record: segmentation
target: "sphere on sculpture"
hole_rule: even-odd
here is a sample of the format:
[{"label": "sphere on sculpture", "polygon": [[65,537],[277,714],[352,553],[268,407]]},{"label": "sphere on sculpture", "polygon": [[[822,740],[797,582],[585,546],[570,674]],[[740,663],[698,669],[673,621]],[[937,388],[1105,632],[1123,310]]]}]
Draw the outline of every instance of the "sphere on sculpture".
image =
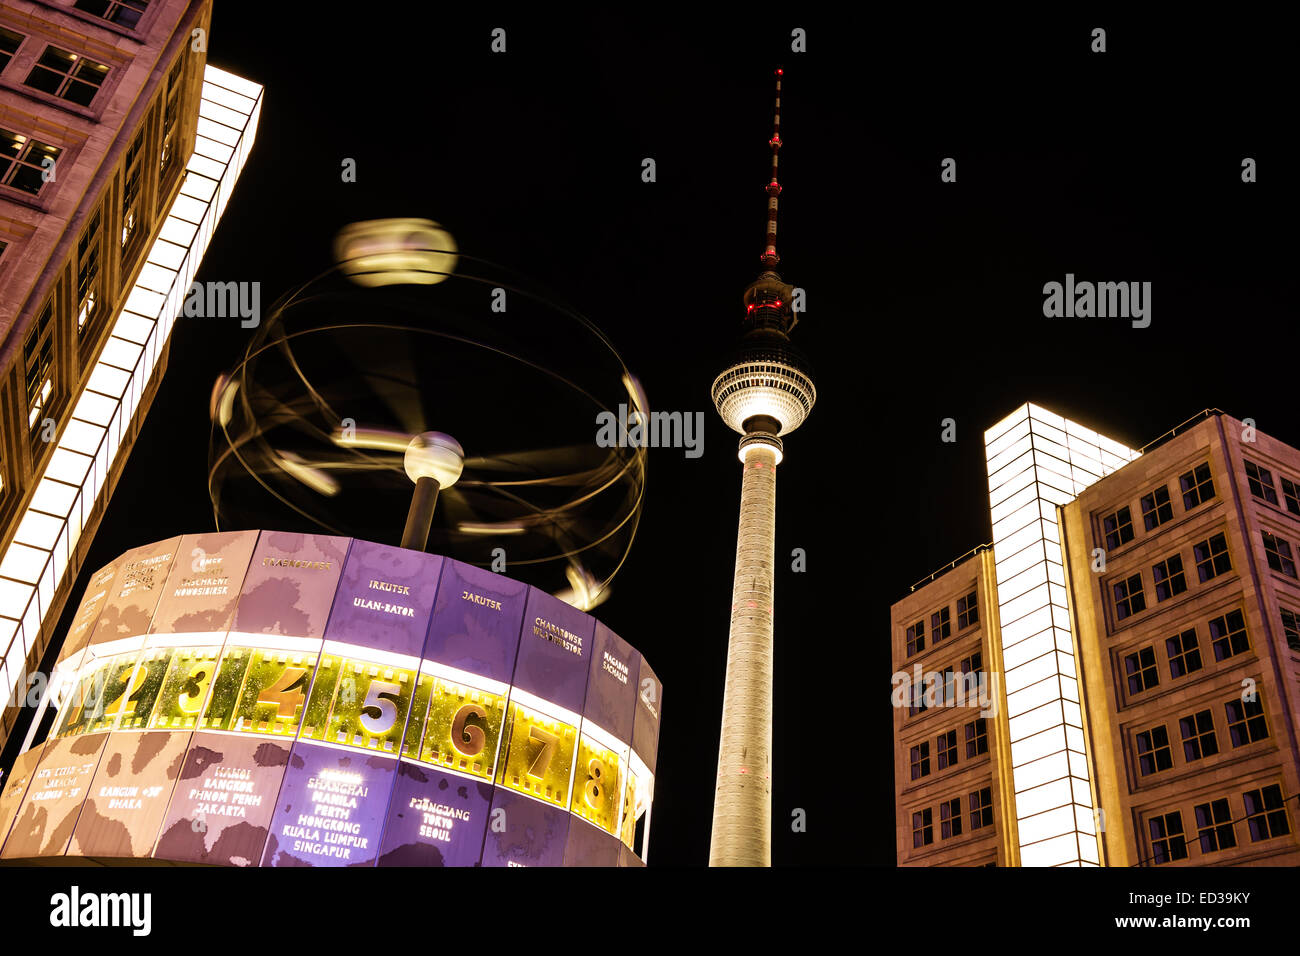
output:
[{"label": "sphere on sculpture", "polygon": [[404,455],[404,468],[407,476],[413,482],[417,482],[422,478],[434,478],[442,489],[450,488],[462,475],[464,463],[464,451],[458,442],[448,434],[430,431],[419,435],[412,439]]}]

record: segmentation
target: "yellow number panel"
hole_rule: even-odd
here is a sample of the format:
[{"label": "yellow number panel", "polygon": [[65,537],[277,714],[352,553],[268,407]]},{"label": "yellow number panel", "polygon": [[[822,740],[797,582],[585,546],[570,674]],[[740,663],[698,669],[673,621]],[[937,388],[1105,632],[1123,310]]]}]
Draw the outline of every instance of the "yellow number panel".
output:
[{"label": "yellow number panel", "polygon": [[575,727],[514,703],[510,708],[509,749],[498,775],[498,782],[509,788],[563,808],[569,807],[569,786],[577,735]]},{"label": "yellow number panel", "polygon": [[[333,671],[337,660],[337,677],[328,718],[324,725],[304,726],[304,734],[313,738],[360,749],[396,753],[404,731],[416,677],[416,670],[351,659],[335,659],[327,656],[322,662],[322,670]],[[313,721],[319,720],[314,704],[311,715]],[[327,679],[320,686],[331,686]],[[318,695],[313,691],[313,703]]]},{"label": "yellow number panel", "polygon": [[432,691],[422,751],[420,760],[473,775],[487,781],[493,780],[498,745],[505,716],[506,697],[438,678]]},{"label": "yellow number panel", "polygon": [[[285,651],[236,648],[226,652],[204,719],[204,727],[258,734],[295,735],[300,722],[316,661],[316,655]],[[235,676],[243,670],[242,686],[232,700],[231,692]]]},{"label": "yellow number panel", "polygon": [[91,674],[83,677],[78,681],[72,693],[63,705],[63,720],[53,737],[58,738],[76,736],[84,731],[85,725],[98,697],[94,692],[96,676],[104,669],[102,667]]},{"label": "yellow number panel", "polygon": [[[143,670],[137,674],[135,668],[139,651],[132,651],[106,660],[81,681],[67,707],[67,715],[57,736],[70,737],[112,728],[119,714],[132,697],[137,697],[145,677]],[[129,705],[134,710],[134,702]]]},{"label": "yellow number panel", "polygon": [[139,730],[147,727],[165,677],[173,652],[172,648],[158,648],[145,651],[139,663],[133,684],[132,693],[128,695],[121,709],[119,729]]},{"label": "yellow number panel", "polygon": [[609,833],[615,835],[619,832],[618,812],[621,793],[622,760],[617,752],[607,749],[584,733],[579,739],[577,771],[575,775],[572,812]]},{"label": "yellow number panel", "polygon": [[219,648],[176,648],[173,653],[162,684],[150,723],[155,728],[191,729],[197,726],[202,708],[217,671]]}]

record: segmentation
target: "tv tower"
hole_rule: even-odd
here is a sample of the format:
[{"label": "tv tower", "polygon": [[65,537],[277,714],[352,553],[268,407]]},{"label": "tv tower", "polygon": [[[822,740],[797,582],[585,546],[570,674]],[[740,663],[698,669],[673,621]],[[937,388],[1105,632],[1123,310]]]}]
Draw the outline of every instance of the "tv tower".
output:
[{"label": "tv tower", "polygon": [[775,130],[770,142],[772,158],[765,251],[760,259],[764,270],[745,291],[743,329],[738,347],[712,385],[712,399],[724,423],[742,435],[738,453],[742,466],[741,500],[717,780],[710,852],[710,866],[770,866],[771,773],[776,467],[784,458],[781,437],[797,429],[811,411],[816,395],[807,363],[790,344],[789,333],[797,322],[792,303],[795,287],[784,283],[775,270],[779,260],[776,250],[778,198],[781,191],[778,174],[781,69],[776,70]]}]

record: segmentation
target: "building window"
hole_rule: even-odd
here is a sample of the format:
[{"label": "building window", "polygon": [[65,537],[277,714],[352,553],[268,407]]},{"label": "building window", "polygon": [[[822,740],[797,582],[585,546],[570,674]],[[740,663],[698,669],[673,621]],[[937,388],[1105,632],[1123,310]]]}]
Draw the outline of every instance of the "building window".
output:
[{"label": "building window", "polygon": [[1139,613],[1146,608],[1141,578],[1141,574],[1135,574],[1126,579],[1116,582],[1113,586],[1116,608],[1117,619],[1122,620],[1133,614]]},{"label": "building window", "polygon": [[0,128],[0,183],[33,195],[38,195],[46,181],[46,171],[52,168],[63,150],[28,137]]},{"label": "building window", "polygon": [[1247,822],[1253,843],[1290,833],[1290,829],[1280,788],[1277,784],[1243,793]]},{"label": "building window", "polygon": [[82,332],[94,316],[101,297],[100,269],[102,244],[101,239],[101,212],[97,209],[94,213],[78,244],[77,262],[78,274],[78,304],[77,325],[78,333]]},{"label": "building window", "polygon": [[27,85],[33,88],[84,107],[90,105],[108,73],[108,67],[82,56],[49,45],[25,80]]},{"label": "building window", "polygon": [[1224,534],[1219,533],[1195,545],[1193,549],[1199,580],[1203,583],[1231,570],[1231,563]]},{"label": "building window", "polygon": [[1216,496],[1208,461],[1180,476],[1180,485],[1183,495],[1185,510],[1191,510]]},{"label": "building window", "polygon": [[13,55],[21,45],[25,37],[21,34],[0,27],[0,72],[4,69],[12,59]]},{"label": "building window", "polygon": [[915,780],[930,774],[929,742],[927,741],[911,748],[911,779]]},{"label": "building window", "polygon": [[1129,695],[1135,695],[1158,685],[1158,675],[1153,647],[1149,646],[1125,657],[1125,670],[1127,677]]},{"label": "building window", "polygon": [[988,752],[987,724],[985,718],[979,718],[966,723],[964,728],[967,758],[969,759]]},{"label": "building window", "polygon": [[1300,515],[1300,488],[1286,477],[1280,477],[1285,502],[1287,510],[1293,514]]},{"label": "building window", "polygon": [[1268,531],[1261,531],[1263,539],[1268,564],[1271,569],[1295,578],[1297,576],[1290,543]]},{"label": "building window", "polygon": [[161,141],[159,171],[165,174],[176,157],[175,149],[180,111],[180,98],[186,54],[184,51],[177,60],[169,73]]},{"label": "building window", "polygon": [[1217,740],[1211,711],[1207,709],[1180,719],[1179,723],[1184,749],[1185,760],[1189,763],[1218,753]]},{"label": "building window", "polygon": [[1153,566],[1153,578],[1157,602],[1161,602],[1186,590],[1186,583],[1180,554],[1174,555]]},{"label": "building window", "polygon": [[956,731],[952,730],[938,735],[937,740],[937,747],[938,769],[944,770],[957,764],[957,738]]},{"label": "building window", "polygon": [[1236,847],[1235,832],[1228,800],[1224,798],[1195,806],[1195,813],[1201,852],[1207,854]]},{"label": "building window", "polygon": [[926,699],[926,692],[923,682],[917,682],[911,686],[911,702],[909,705],[909,717],[913,717],[927,710],[928,706]]},{"label": "building window", "polygon": [[1273,477],[1270,471],[1257,465],[1253,462],[1246,460],[1245,465],[1249,488],[1252,495],[1274,505],[1279,504],[1274,486]]},{"label": "building window", "polygon": [[1300,651],[1300,615],[1288,608],[1281,608],[1281,618],[1285,637],[1288,645],[1291,649]]},{"label": "building window", "polygon": [[952,667],[947,667],[940,674],[941,684],[937,692],[940,706],[951,706],[955,704],[955,693],[956,687],[955,674]]},{"label": "building window", "polygon": [[1103,518],[1103,528],[1105,535],[1107,551],[1114,550],[1133,539],[1134,535],[1130,509],[1126,506]]},{"label": "building window", "polygon": [[982,652],[976,652],[960,661],[961,681],[960,688],[963,699],[961,703],[968,703],[979,700],[980,676],[982,672]]},{"label": "building window", "polygon": [[75,8],[126,28],[135,28],[147,7],[149,0],[77,0]]},{"label": "building window", "polygon": [[1171,680],[1201,669],[1202,662],[1195,628],[1190,628],[1167,640],[1166,644]]},{"label": "building window", "polygon": [[977,591],[972,591],[967,595],[958,599],[957,603],[958,617],[958,627],[959,631],[978,623],[978,610]]},{"label": "building window", "polygon": [[1152,843],[1154,863],[1161,864],[1187,858],[1186,846],[1180,811],[1174,811],[1164,815],[1152,817],[1149,821],[1149,826]]},{"label": "building window", "polygon": [[941,838],[946,839],[961,835],[962,831],[962,818],[960,797],[945,801],[940,804],[941,816]]},{"label": "building window", "polygon": [[1221,661],[1249,649],[1249,642],[1244,621],[1244,614],[1239,610],[1235,610],[1209,621],[1209,628],[1216,661]]},{"label": "building window", "polygon": [[909,657],[925,649],[924,626],[923,621],[918,620],[916,623],[908,627],[906,631],[906,655]]},{"label": "building window", "polygon": [[913,848],[917,848],[933,843],[932,811],[929,807],[913,814]]},{"label": "building window", "polygon": [[1172,767],[1172,755],[1166,727],[1162,724],[1136,735],[1136,743],[1139,769],[1141,776],[1147,776]]},{"label": "building window", "polygon": [[1152,531],[1160,525],[1172,519],[1172,506],[1167,486],[1163,485],[1142,497],[1140,501],[1144,524],[1146,531]]},{"label": "building window", "polygon": [[946,606],[931,614],[931,638],[932,644],[951,636],[950,608]]},{"label": "building window", "polygon": [[29,413],[29,430],[36,430],[41,422],[53,391],[54,365],[53,306],[52,300],[42,309],[30,330],[24,345],[25,386]]},{"label": "building window", "polygon": [[1257,693],[1255,699],[1245,701],[1235,698],[1225,703],[1230,738],[1234,748],[1241,747],[1268,737],[1267,723],[1263,711],[1261,699]]},{"label": "building window", "polygon": [[993,816],[991,796],[991,787],[986,787],[976,791],[970,792],[968,796],[968,806],[970,814],[971,829],[975,830],[993,825]]},{"label": "building window", "polygon": [[123,178],[122,225],[121,245],[125,248],[139,225],[139,206],[143,164],[141,155],[143,151],[144,137],[144,130],[141,130],[128,150],[125,161]]}]

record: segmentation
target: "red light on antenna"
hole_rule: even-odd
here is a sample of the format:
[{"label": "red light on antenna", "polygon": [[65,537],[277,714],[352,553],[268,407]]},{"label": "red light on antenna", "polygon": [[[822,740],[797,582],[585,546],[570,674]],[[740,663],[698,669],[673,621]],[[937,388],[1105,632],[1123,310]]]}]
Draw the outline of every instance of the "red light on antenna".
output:
[{"label": "red light on antenna", "polygon": [[778,69],[777,68],[776,73],[778,76],[783,75],[783,71],[782,69]]}]

